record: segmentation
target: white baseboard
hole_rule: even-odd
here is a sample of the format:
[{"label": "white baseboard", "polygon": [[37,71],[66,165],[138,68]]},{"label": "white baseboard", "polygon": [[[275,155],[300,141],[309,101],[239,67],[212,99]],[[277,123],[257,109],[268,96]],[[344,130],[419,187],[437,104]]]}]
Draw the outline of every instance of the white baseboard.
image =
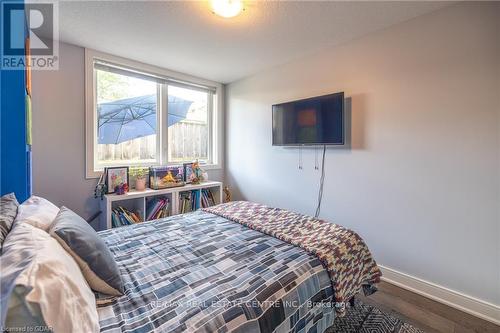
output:
[{"label": "white baseboard", "polygon": [[390,268],[379,265],[383,275],[382,280],[436,301],[496,324],[500,326],[500,306],[478,299],[433,283],[429,282],[395,270]]}]

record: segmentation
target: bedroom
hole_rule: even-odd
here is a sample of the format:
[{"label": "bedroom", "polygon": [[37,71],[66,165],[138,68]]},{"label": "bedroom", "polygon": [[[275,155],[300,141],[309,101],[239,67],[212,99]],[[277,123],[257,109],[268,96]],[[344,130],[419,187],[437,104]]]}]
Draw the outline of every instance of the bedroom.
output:
[{"label": "bedroom", "polygon": [[[206,1],[180,2],[2,1],[1,191],[2,199],[1,311],[2,329],[40,327],[59,331],[243,331],[354,332],[372,329],[384,332],[499,332],[500,318],[500,8],[499,2],[272,2]],[[326,139],[310,129],[323,115],[315,111],[322,101],[342,117],[322,130],[340,135]],[[28,277],[36,256],[46,267],[59,267],[58,278]],[[57,288],[61,276],[78,282],[74,290]],[[302,108],[303,116],[287,117],[290,108]],[[287,301],[302,292],[298,305]]]}]

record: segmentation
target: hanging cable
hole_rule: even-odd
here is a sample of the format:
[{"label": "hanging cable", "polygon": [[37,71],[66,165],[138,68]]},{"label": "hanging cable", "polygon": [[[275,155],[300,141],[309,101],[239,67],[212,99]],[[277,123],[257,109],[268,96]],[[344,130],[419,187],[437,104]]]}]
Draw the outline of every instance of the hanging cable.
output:
[{"label": "hanging cable", "polygon": [[318,203],[315,214],[314,218],[318,218],[320,214],[322,198],[323,194],[323,190],[325,174],[325,161],[326,145],[324,145],[323,150],[321,168],[321,174],[319,191],[318,196]]},{"label": "hanging cable", "polygon": [[302,158],[302,147],[299,147],[299,162],[298,169],[301,170],[303,169]]},{"label": "hanging cable", "polygon": [[319,170],[318,155],[318,149],[316,145],[314,149],[315,155],[315,170]]}]

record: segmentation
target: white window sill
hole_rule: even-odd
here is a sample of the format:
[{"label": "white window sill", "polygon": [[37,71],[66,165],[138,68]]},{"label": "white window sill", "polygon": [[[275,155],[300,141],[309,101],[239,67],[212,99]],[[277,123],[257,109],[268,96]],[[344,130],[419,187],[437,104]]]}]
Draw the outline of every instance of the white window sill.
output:
[{"label": "white window sill", "polygon": [[222,168],[223,167],[219,164],[208,164],[204,165],[200,165],[201,169],[206,170],[221,170]]},{"label": "white window sill", "polygon": [[[85,179],[96,179],[100,178],[101,174],[104,172],[102,171],[87,171],[86,174]],[[219,164],[207,164],[205,165],[201,165],[201,169],[206,170],[222,170],[222,166]],[[178,164],[174,164],[176,165],[180,165],[180,163]],[[144,166],[147,167],[149,166]]]}]

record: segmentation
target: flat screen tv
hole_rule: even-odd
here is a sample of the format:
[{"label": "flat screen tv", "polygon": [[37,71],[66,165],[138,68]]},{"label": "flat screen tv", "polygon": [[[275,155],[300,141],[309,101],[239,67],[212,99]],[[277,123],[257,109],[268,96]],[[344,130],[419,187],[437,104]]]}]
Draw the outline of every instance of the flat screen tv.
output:
[{"label": "flat screen tv", "polygon": [[272,144],[275,146],[292,146],[315,145],[344,145],[344,93],[341,92],[332,94],[278,104],[272,106]]}]

